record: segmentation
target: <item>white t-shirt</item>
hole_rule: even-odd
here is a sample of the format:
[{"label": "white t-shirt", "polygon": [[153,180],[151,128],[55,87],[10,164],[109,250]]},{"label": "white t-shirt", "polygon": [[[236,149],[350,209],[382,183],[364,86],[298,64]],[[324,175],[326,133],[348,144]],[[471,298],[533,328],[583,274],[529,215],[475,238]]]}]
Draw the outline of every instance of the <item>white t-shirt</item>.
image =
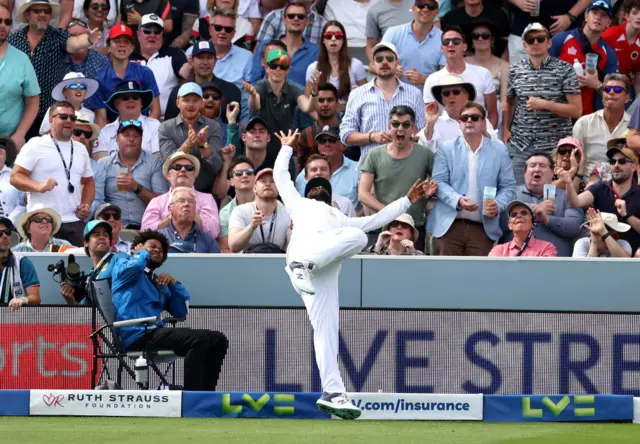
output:
[{"label": "white t-shirt", "polygon": [[[291,234],[290,228],[290,216],[284,205],[278,200],[275,215],[275,219],[272,230],[271,225],[273,216],[265,216],[261,231],[259,227],[254,231],[246,247],[262,243],[273,243],[279,246],[284,250],[286,250]],[[239,228],[243,229],[250,225],[252,217],[256,210],[256,202],[251,202],[240,205],[233,209],[229,221],[229,231],[233,228]],[[262,235],[264,232],[264,239]]]},{"label": "white t-shirt", "polygon": [[[574,245],[574,248],[572,257],[587,257],[591,244],[591,237],[584,237],[577,240]],[[630,255],[632,255],[632,249],[629,243],[626,240],[620,239],[616,242]],[[604,254],[600,253],[598,257],[611,257],[611,253]]]},{"label": "white t-shirt", "polygon": [[[49,109],[48,109],[42,122],[39,132],[40,136],[44,134],[51,129],[49,119],[50,113]],[[83,114],[88,118],[88,121],[92,123],[95,122],[95,115],[94,111],[88,109],[82,106],[80,112],[76,111],[77,115],[78,113]]]},{"label": "white t-shirt", "polygon": [[344,214],[349,217],[356,217],[355,209],[351,200],[341,195],[333,194],[332,197],[333,204]]},{"label": "white t-shirt", "polygon": [[327,0],[324,16],[327,21],[334,20],[340,21],[345,28],[349,48],[350,47],[356,47],[361,48],[366,46],[366,36],[365,32],[366,24],[366,18],[369,7],[376,2],[373,0],[364,3],[357,2],[353,0]]},{"label": "white t-shirt", "polygon": [[[156,119],[141,115],[138,119],[142,124],[143,130],[142,149],[152,154],[154,154],[159,151],[159,144],[158,131],[161,123]],[[105,126],[101,131],[98,139],[94,145],[93,153],[106,152],[109,156],[119,150],[116,139],[118,126],[119,128],[120,120],[119,118],[113,122]]]},{"label": "white t-shirt", "polygon": [[262,15],[260,9],[260,0],[239,0],[237,13],[239,17],[243,17],[248,19],[253,18],[262,19]]},{"label": "white t-shirt", "polygon": [[[53,190],[45,193],[28,192],[27,211],[31,210],[37,203],[53,209],[60,214],[63,223],[79,221],[75,214],[78,206],[81,202],[81,194],[82,190],[81,179],[93,176],[88,152],[80,142],[67,142],[57,141],[57,142],[68,169],[70,165],[70,182],[67,178],[60,155],[50,135],[32,138],[23,147],[15,160],[14,164],[31,171],[30,178],[35,181],[42,182],[50,178],[55,180],[59,183]],[[74,186],[74,192],[70,193],[68,189],[69,182]],[[73,158],[71,163],[71,147],[73,143]]]},{"label": "white t-shirt", "polygon": [[[351,85],[352,89],[353,88],[358,86],[357,82],[362,80],[366,80],[366,74],[364,66],[362,62],[355,58],[351,58],[351,65],[349,69],[349,73]],[[308,66],[306,73],[306,81],[309,81],[317,68],[317,62],[314,62]],[[335,76],[329,77],[329,82],[338,89],[340,88],[340,81],[339,77]]]},{"label": "white t-shirt", "polygon": [[[437,153],[439,143],[451,140],[463,135],[463,133],[459,122],[451,118],[445,110],[442,110],[442,113],[434,125],[433,136],[431,140],[426,140],[425,129],[424,129],[417,133],[419,140],[418,144],[428,147],[435,153]],[[486,121],[487,129],[492,141],[499,143],[504,143],[499,139],[497,130],[495,130],[488,118]]]},{"label": "white t-shirt", "polygon": [[[474,85],[476,92],[476,97],[474,101],[486,108],[485,99],[485,95],[496,92],[494,80],[489,70],[483,67],[466,63],[466,67],[465,71],[457,75],[465,80],[465,81]],[[435,100],[431,93],[431,88],[440,84],[441,80],[449,73],[446,67],[429,76],[425,82],[423,93],[424,101],[426,103],[434,102]]]}]

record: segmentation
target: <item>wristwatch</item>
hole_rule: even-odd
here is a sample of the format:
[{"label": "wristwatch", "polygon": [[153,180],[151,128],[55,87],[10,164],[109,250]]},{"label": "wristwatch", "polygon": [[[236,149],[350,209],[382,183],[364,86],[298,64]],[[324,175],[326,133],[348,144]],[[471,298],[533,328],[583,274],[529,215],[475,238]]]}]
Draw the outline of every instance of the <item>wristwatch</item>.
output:
[{"label": "wristwatch", "polygon": [[627,221],[631,216],[632,215],[628,213],[624,216],[621,216],[620,218],[623,222],[627,222]]},{"label": "wristwatch", "polygon": [[138,195],[139,194],[140,194],[143,189],[143,186],[140,184],[139,183],[134,191],[134,194]]},{"label": "wristwatch", "polygon": [[570,18],[570,22],[572,23],[576,21],[577,19],[578,18],[569,12],[567,12],[566,15]]},{"label": "wristwatch", "polygon": [[207,149],[211,148],[210,147],[210,145],[208,143],[208,141],[206,142],[202,145],[202,148]]},{"label": "wristwatch", "polygon": [[607,238],[611,236],[611,233],[610,232],[606,232],[602,237],[602,241],[606,241]]}]

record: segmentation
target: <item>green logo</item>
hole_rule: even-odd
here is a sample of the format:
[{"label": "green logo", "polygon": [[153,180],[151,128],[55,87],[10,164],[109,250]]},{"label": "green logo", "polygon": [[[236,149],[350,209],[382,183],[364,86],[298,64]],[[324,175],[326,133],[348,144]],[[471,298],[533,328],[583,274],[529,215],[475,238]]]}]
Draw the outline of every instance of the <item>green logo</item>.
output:
[{"label": "green logo", "polygon": [[284,403],[293,404],[295,401],[295,395],[291,394],[274,394],[273,398],[268,394],[263,394],[256,399],[253,398],[251,394],[245,393],[242,394],[242,402],[238,404],[231,404],[231,393],[222,393],[222,414],[241,414],[245,405],[255,412],[259,412],[267,405],[271,403],[273,407],[273,414],[278,415],[295,415],[295,410],[294,406],[273,405],[277,403]]},{"label": "green logo", "polygon": [[[541,399],[542,408],[531,408],[531,397],[522,397],[522,416],[525,418],[543,418],[543,409],[547,410],[557,417],[571,404],[571,397],[565,396],[556,403],[546,396]],[[595,407],[575,407],[573,411],[573,417],[588,417],[595,416]],[[580,396],[573,396],[573,405],[595,404],[595,399],[593,395],[584,395]]]}]

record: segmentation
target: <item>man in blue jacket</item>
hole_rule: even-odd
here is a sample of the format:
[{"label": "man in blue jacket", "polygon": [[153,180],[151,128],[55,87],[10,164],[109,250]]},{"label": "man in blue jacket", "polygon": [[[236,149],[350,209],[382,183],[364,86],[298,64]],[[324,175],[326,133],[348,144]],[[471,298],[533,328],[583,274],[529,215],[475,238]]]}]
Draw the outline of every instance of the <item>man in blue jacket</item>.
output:
[{"label": "man in blue jacket", "polygon": [[[153,272],[166,261],[169,247],[166,237],[156,231],[147,230],[139,234],[132,243],[132,257],[114,264],[112,275],[112,290],[116,321],[155,316],[160,319],[164,308],[176,317],[183,317],[187,315],[190,296],[186,288],[168,273],[162,273],[158,276]],[[148,331],[145,336],[144,325],[119,328],[119,335],[126,349],[131,350],[142,350],[145,346],[149,350],[171,350],[176,354],[185,358],[184,369],[184,389],[194,391],[214,391],[216,386],[228,346],[228,341],[222,332],[206,330],[197,330],[186,328],[166,328],[163,321],[159,320]]]}]

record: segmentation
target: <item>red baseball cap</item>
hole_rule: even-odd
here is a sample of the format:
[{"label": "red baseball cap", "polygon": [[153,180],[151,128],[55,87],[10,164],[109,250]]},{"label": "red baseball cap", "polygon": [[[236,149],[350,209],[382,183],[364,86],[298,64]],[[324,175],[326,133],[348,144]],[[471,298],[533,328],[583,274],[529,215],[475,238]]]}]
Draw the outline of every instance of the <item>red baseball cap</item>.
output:
[{"label": "red baseball cap", "polygon": [[114,39],[123,35],[128,37],[135,42],[135,37],[134,39],[133,31],[126,25],[121,24],[119,25],[115,25],[111,27],[108,33],[106,41],[108,42],[109,40]]}]

